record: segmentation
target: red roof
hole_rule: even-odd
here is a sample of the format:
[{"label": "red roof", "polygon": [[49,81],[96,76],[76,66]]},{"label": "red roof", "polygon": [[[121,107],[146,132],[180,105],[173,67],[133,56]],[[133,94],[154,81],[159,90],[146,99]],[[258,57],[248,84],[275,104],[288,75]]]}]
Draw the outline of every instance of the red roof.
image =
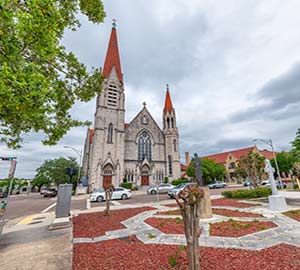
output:
[{"label": "red roof", "polygon": [[234,158],[239,159],[240,159],[241,156],[245,156],[246,155],[250,152],[253,152],[254,150],[254,149],[258,151],[260,153],[266,158],[268,159],[272,159],[273,157],[273,153],[267,150],[259,150],[254,146],[252,147],[251,147],[235,150],[225,152],[217,154],[205,156],[204,156],[200,158],[205,158],[209,159],[214,160],[218,163],[226,163],[226,160],[229,154],[231,154]]},{"label": "red roof", "polygon": [[111,34],[107,51],[102,74],[104,77],[108,77],[113,67],[114,66],[115,66],[117,75],[119,80],[122,82],[123,80],[121,69],[120,59],[119,54],[118,46],[116,29],[114,25],[111,32]]},{"label": "red roof", "polygon": [[186,165],[182,164],[181,165],[181,171],[186,171],[187,167]]},{"label": "red roof", "polygon": [[173,109],[171,98],[170,95],[169,90],[167,87],[166,97],[165,99],[164,112],[171,112]]}]

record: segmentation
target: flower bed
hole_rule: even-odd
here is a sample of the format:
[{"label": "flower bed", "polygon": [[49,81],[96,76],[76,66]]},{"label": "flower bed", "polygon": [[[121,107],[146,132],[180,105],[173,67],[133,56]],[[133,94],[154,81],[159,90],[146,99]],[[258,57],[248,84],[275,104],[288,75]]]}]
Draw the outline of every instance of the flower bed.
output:
[{"label": "flower bed", "polygon": [[245,203],[243,202],[239,202],[233,199],[229,199],[222,198],[218,199],[215,199],[211,200],[212,206],[226,206],[242,208],[254,207],[256,205],[254,204]]},{"label": "flower bed", "polygon": [[292,210],[282,213],[285,215],[295,220],[300,222],[300,209],[296,210]]},{"label": "flower bed", "polygon": [[104,216],[104,212],[100,212],[85,214],[81,214],[76,217],[72,218],[73,224],[73,234],[74,238],[87,237],[91,238],[99,236],[104,235],[106,231],[116,230],[119,229],[123,229],[124,227],[120,222],[125,220],[138,214],[145,211],[151,210],[155,210],[155,208],[147,207],[141,207],[143,208],[138,208],[119,210],[110,210],[110,216]]},{"label": "flower bed", "polygon": [[[249,212],[245,212],[236,210],[223,209],[219,209],[213,208],[215,209],[212,209],[213,214],[221,215],[231,217],[255,217],[253,218],[263,217],[263,215]],[[170,211],[165,211],[156,213],[156,215],[181,215],[181,211],[179,210],[168,210]]]},{"label": "flower bed", "polygon": [[184,224],[182,218],[149,218],[145,220],[145,224],[146,223],[159,230],[164,233],[169,234],[184,234]]},{"label": "flower bed", "polygon": [[[117,239],[96,243],[73,244],[73,270],[110,270],[114,269],[123,270],[167,270],[171,269],[182,270],[188,269],[186,253],[184,251],[179,255],[176,266],[172,269],[168,262],[169,257],[174,254],[178,250],[178,246],[168,245],[143,244],[134,237],[123,240]],[[273,247],[258,251],[215,248],[206,248],[202,247],[200,250],[201,270],[243,270],[241,269],[253,270],[257,269],[272,270],[278,269],[285,270],[295,270],[300,269],[300,248],[285,244],[281,244]]]},{"label": "flower bed", "polygon": [[258,221],[239,221],[230,219],[230,220],[210,224],[210,235],[213,236],[234,237],[238,237],[257,232],[271,228],[278,226],[272,222]]},{"label": "flower bed", "polygon": [[214,212],[212,213],[219,215],[231,217],[255,217],[253,218],[263,217],[263,215],[249,212],[245,212],[236,210],[222,209],[215,208],[211,210]]}]

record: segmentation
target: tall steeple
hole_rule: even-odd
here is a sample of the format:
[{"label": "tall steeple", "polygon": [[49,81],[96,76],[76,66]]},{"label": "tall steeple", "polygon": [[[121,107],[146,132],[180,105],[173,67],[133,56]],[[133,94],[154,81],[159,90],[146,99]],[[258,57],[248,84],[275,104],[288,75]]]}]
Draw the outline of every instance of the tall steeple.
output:
[{"label": "tall steeple", "polygon": [[173,107],[169,91],[169,85],[167,84],[166,86],[167,88],[165,102],[164,109],[164,113],[169,112],[170,114],[173,109]]},{"label": "tall steeple", "polygon": [[112,29],[111,33],[108,47],[105,59],[102,75],[107,78],[114,67],[115,67],[117,76],[119,80],[119,81],[123,82],[123,75],[121,71],[121,67],[119,53],[117,36],[116,27],[116,22],[117,21],[113,20]]}]

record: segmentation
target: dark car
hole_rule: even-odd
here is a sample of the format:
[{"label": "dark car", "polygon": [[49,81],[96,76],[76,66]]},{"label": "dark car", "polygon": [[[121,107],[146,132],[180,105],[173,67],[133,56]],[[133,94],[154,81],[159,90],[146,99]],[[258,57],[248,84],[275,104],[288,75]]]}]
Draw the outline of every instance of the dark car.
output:
[{"label": "dark car", "polygon": [[43,196],[46,197],[53,197],[57,196],[57,190],[54,188],[51,188],[47,189],[45,192],[44,190]]}]

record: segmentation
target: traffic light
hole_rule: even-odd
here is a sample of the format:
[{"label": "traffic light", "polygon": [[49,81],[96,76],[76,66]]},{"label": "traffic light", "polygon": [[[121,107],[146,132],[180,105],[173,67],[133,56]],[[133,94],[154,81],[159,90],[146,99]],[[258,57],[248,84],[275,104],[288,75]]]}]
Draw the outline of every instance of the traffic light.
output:
[{"label": "traffic light", "polygon": [[0,160],[7,161],[11,161],[15,159],[17,159],[17,157],[0,157]]}]

